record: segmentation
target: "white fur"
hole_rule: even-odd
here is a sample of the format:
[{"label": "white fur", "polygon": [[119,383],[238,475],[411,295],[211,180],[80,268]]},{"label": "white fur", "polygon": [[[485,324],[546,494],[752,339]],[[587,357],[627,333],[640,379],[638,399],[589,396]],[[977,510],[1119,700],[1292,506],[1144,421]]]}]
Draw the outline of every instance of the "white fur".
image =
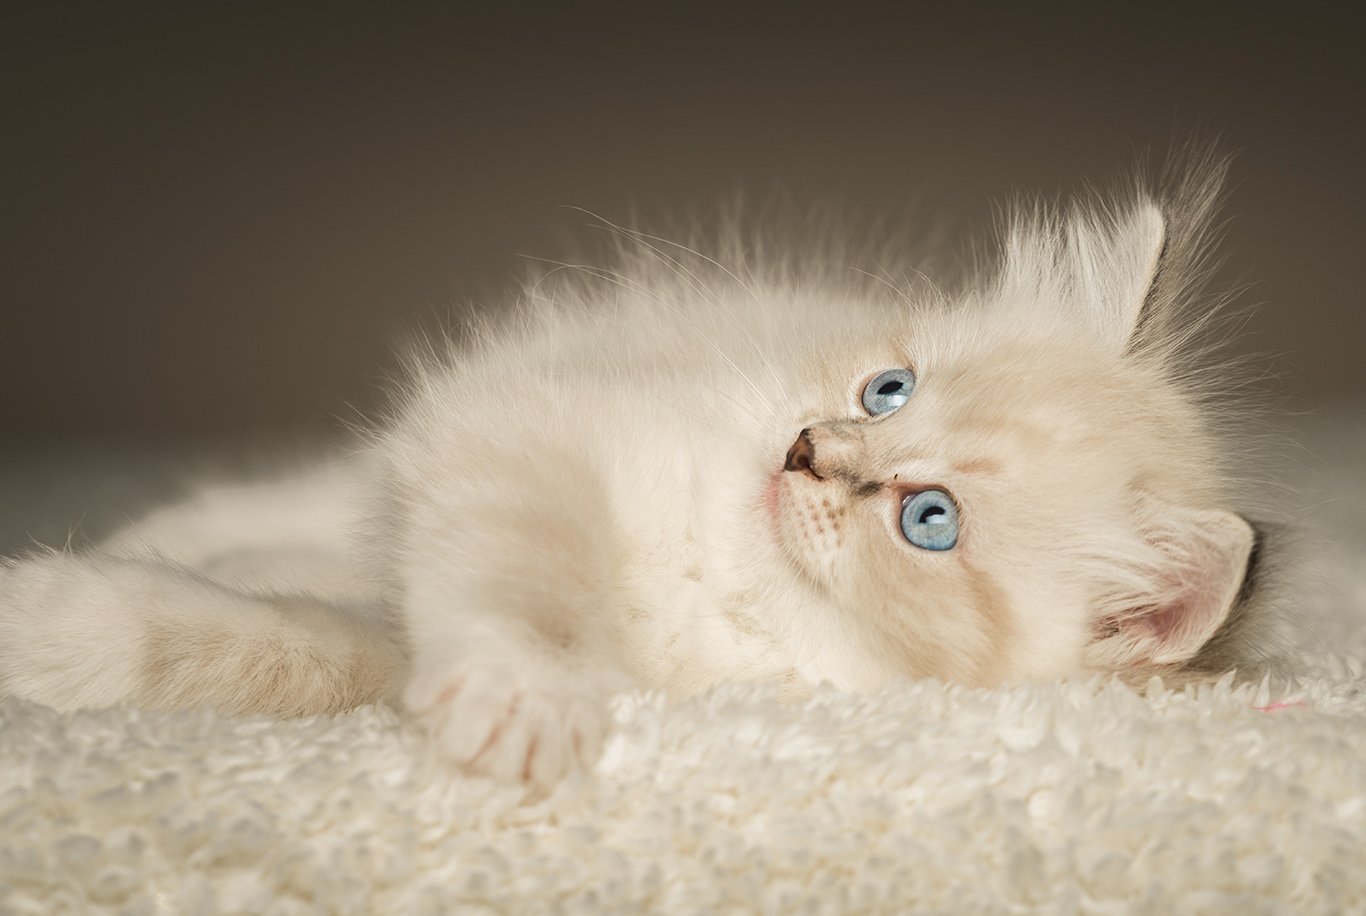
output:
[{"label": "white fur", "polygon": [[[1205,408],[1179,381],[1171,315],[1190,278],[1166,275],[1170,233],[1159,201],[1143,195],[1123,206],[1081,208],[1062,219],[1042,210],[1013,224],[1001,269],[948,298],[886,287],[820,263],[821,252],[716,261],[630,235],[613,270],[555,276],[532,286],[512,316],[418,362],[399,408],[354,463],[264,488],[209,492],[113,539],[107,557],[31,559],[0,573],[0,683],[9,692],[65,707],[130,701],[165,707],[200,700],[243,709],[305,711],[383,696],[404,677],[402,701],[448,758],[472,770],[546,787],[597,757],[607,726],[607,697],[635,683],[686,696],[734,680],[779,682],[792,695],[824,682],[865,692],[901,678],[935,676],[976,685],[1052,678],[1094,668],[1142,671],[1188,663],[1231,613],[1252,548],[1251,529],[1231,511]],[[896,528],[900,497],[932,486],[950,491],[962,510],[963,532],[956,550],[935,554],[911,546]],[[919,383],[898,412],[870,419],[858,404],[866,379],[888,367],[913,367]],[[200,665],[206,684],[197,696],[167,634],[199,631],[232,653]],[[803,428],[816,445],[812,473],[783,472],[784,454]],[[263,684],[262,663],[291,677]],[[406,673],[390,644],[405,639]]]}]

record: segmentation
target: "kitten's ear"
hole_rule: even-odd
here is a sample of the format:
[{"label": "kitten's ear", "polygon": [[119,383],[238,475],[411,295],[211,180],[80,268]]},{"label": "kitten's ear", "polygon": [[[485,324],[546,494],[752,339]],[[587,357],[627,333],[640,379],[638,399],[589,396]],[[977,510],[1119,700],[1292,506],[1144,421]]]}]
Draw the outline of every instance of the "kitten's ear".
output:
[{"label": "kitten's ear", "polygon": [[1219,299],[1201,305],[1207,285],[1219,263],[1213,222],[1229,161],[1212,143],[1194,142],[1178,148],[1157,181],[1137,177],[1121,205],[1102,195],[1085,196],[1063,214],[1046,207],[1023,207],[1013,213],[1005,235],[1002,264],[995,291],[1004,309],[1021,309],[1026,319],[1054,309],[1066,321],[1077,323],[1115,353],[1143,353],[1164,359],[1177,354]]},{"label": "kitten's ear", "polygon": [[1144,534],[1152,553],[1135,578],[1145,584],[1126,596],[1118,596],[1095,626],[1095,637],[1087,651],[1087,662],[1096,667],[1118,669],[1144,665],[1174,665],[1190,661],[1221,628],[1241,598],[1257,553],[1255,531],[1247,521],[1230,511],[1156,507],[1155,521]]},{"label": "kitten's ear", "polygon": [[1088,330],[1115,353],[1126,352],[1144,320],[1168,237],[1168,228],[1161,209],[1151,198],[1141,194],[1129,208],[1120,211],[1098,200],[1076,204],[1064,218],[1043,209],[1018,213],[1005,240],[1004,268],[998,280],[1000,300],[1006,308],[1056,308]]},{"label": "kitten's ear", "polygon": [[1094,329],[1105,343],[1119,353],[1129,349],[1143,320],[1167,241],[1167,226],[1162,211],[1152,200],[1145,198],[1114,219],[1086,213],[1075,214],[1068,224],[1067,244],[1079,307],[1087,312]]}]

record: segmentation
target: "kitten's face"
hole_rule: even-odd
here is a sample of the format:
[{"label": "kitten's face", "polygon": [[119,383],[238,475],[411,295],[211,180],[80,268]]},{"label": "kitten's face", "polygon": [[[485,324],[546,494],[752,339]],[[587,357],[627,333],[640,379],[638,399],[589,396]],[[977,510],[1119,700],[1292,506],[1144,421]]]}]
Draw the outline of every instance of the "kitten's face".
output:
[{"label": "kitten's face", "polygon": [[822,359],[827,370],[806,376],[818,380],[820,405],[796,421],[784,470],[774,469],[764,498],[774,536],[808,585],[858,621],[866,648],[895,670],[982,685],[1017,678],[1050,677],[1082,669],[1098,624],[1094,611],[1112,584],[1095,580],[1092,555],[1102,546],[1135,538],[1135,505],[1140,493],[1156,491],[1176,504],[1194,504],[1209,497],[1207,445],[1186,405],[1157,375],[1130,364],[1085,335],[1032,330],[938,324],[931,315],[906,338],[875,356],[852,350],[841,360]]}]

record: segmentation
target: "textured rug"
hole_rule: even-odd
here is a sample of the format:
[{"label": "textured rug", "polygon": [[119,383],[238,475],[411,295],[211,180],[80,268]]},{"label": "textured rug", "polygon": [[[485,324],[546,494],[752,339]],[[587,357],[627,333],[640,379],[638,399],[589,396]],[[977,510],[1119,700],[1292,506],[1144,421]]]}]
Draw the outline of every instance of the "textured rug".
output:
[{"label": "textured rug", "polygon": [[0,703],[0,913],[54,913],[835,912],[1341,913],[1366,911],[1366,428],[1333,438],[1303,474],[1320,531],[1325,598],[1316,601],[1297,674],[1280,681],[1139,693],[1105,680],[981,691],[918,681],[867,698],[822,691],[807,703],[783,705],[770,690],[736,686],[678,705],[647,694],[620,698],[616,729],[594,779],[565,784],[551,797],[527,805],[512,791],[451,775],[427,758],[419,735],[386,708],[302,721],[230,720],[205,712],[162,715],[116,709],[65,716],[16,700]]}]

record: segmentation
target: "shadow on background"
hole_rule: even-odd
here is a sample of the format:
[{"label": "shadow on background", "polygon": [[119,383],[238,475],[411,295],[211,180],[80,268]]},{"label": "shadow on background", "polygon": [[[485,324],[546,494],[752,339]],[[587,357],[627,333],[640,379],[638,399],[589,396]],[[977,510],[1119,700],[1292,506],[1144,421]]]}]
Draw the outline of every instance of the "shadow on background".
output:
[{"label": "shadow on background", "polygon": [[915,9],[895,19],[856,14],[711,16],[696,10],[506,15],[397,11],[360,17],[334,5],[312,13],[261,7],[73,10],[53,4],[10,20],[4,44],[3,238],[0,243],[0,426],[7,444],[155,439],[307,431],[375,409],[401,333],[502,294],[526,269],[520,253],[556,257],[587,220],[567,204],[609,216],[703,210],[741,188],[837,202],[870,218],[918,200],[923,217],[984,229],[996,204],[1015,190],[1054,192],[1114,174],[1147,148],[1161,154],[1176,129],[1217,130],[1238,156],[1230,202],[1228,279],[1254,282],[1242,304],[1266,303],[1252,318],[1245,348],[1281,354],[1269,364],[1304,404],[1360,399],[1366,394],[1358,250],[1363,241],[1362,72],[1353,29],[1319,19],[1311,32],[1268,18],[1095,12],[1092,5],[974,19]]}]

